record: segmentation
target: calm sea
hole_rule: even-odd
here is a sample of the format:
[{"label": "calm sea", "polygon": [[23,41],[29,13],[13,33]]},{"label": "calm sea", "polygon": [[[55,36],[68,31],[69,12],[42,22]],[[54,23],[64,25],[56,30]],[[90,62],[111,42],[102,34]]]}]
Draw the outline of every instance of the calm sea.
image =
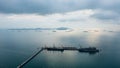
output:
[{"label": "calm sea", "polygon": [[85,31],[83,30],[77,30],[71,31],[59,30],[55,31],[49,30],[43,30],[39,31],[33,30],[0,30],[0,68],[15,68],[33,54],[38,51],[38,48],[46,46],[51,46],[55,45],[56,47],[59,46],[69,46],[82,47],[86,47],[93,46],[100,49],[101,50],[100,52],[93,55],[91,55],[87,53],[80,53],[76,51],[64,51],[63,53],[59,52],[45,51],[42,52],[33,59],[27,64],[22,68],[120,68],[120,32],[118,31],[108,31],[102,30],[98,31],[90,30]]}]

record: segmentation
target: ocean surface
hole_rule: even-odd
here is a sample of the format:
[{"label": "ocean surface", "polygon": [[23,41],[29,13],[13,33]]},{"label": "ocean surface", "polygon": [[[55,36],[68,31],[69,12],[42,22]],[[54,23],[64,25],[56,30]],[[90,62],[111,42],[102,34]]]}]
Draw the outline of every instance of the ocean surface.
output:
[{"label": "ocean surface", "polygon": [[100,51],[100,52],[95,54],[81,53],[77,51],[64,51],[63,53],[59,52],[47,51],[43,51],[22,68],[120,68],[120,32],[118,31],[101,30],[97,31],[93,30],[75,30],[71,31],[63,30],[58,30],[54,31],[50,30],[0,30],[0,68],[15,68],[20,64],[27,59],[36,52],[39,50],[37,49],[43,47],[47,46],[51,46],[51,48],[54,44],[56,47],[67,46],[82,47],[86,47],[93,46],[101,50]]}]

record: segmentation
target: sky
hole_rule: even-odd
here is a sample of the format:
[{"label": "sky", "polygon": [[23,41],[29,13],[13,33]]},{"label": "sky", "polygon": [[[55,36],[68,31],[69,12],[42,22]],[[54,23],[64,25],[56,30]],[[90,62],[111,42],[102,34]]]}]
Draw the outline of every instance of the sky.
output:
[{"label": "sky", "polygon": [[93,28],[110,29],[119,29],[120,25],[120,0],[0,0],[0,28],[40,28],[38,27],[47,28],[65,27],[74,28]]}]

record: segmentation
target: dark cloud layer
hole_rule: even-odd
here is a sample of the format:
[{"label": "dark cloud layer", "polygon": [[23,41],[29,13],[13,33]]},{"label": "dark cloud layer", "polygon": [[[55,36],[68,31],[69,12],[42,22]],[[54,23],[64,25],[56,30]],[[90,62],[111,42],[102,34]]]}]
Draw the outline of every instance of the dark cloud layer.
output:
[{"label": "dark cloud layer", "polygon": [[0,0],[0,13],[11,13],[16,14],[27,13],[31,13],[44,14],[59,13],[61,13],[73,11],[83,9],[102,9],[114,11],[118,12],[120,11],[119,7],[120,5],[120,1],[118,0]]},{"label": "dark cloud layer", "polygon": [[98,11],[92,15],[90,16],[101,20],[118,20],[120,18],[120,14],[118,12],[108,11],[100,10],[102,11]]}]

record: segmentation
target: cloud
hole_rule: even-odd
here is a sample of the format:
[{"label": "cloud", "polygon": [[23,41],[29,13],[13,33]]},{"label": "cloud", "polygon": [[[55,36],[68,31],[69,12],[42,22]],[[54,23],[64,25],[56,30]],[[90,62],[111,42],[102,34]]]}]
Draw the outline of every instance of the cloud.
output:
[{"label": "cloud", "polygon": [[5,13],[20,14],[34,14],[32,13],[37,14],[47,14],[62,13],[75,11],[79,10],[90,9],[98,9],[109,10],[113,11],[120,12],[119,5],[120,7],[120,0],[0,0],[0,13]]},{"label": "cloud", "polygon": [[45,28],[43,27],[48,28],[50,27],[55,28],[60,27],[84,28],[107,28],[111,29],[112,28],[116,28],[120,27],[120,0],[0,0],[0,28],[36,28],[40,28],[38,27]]},{"label": "cloud", "polygon": [[[6,0],[0,0],[0,12],[5,13],[17,13],[15,14],[24,13],[31,13],[46,14],[55,13],[62,12],[71,11],[77,9],[78,9],[77,5],[74,5],[78,3],[75,1],[69,0],[71,1],[65,0],[67,1],[63,0],[65,1],[61,0],[62,1],[58,0],[49,0],[51,1],[45,0],[10,0],[12,1]],[[72,7],[72,3],[73,5],[75,7]]]},{"label": "cloud", "polygon": [[85,10],[81,10],[70,12],[68,12],[63,15],[64,17],[58,20],[61,22],[74,22],[85,21],[85,19],[86,19],[95,12],[93,11],[95,10],[89,9],[83,9]]},{"label": "cloud", "polygon": [[[109,11],[101,10],[100,12],[97,10],[89,9],[85,9],[87,10],[79,10],[71,12],[67,12],[63,14],[64,13],[58,13],[46,15],[30,14],[0,14],[0,28],[56,28],[60,27],[75,28],[110,28],[108,29],[113,28],[114,28],[118,29],[116,28],[120,26],[120,25],[117,25],[120,24],[120,20],[119,19],[116,21],[106,21],[108,20],[104,21],[105,20],[101,21],[99,21],[103,19],[98,19],[95,15],[99,14],[97,13],[106,12],[106,13]],[[114,15],[114,14],[115,13],[111,14]],[[112,13],[111,11],[110,14]],[[63,20],[65,21],[60,21]],[[116,22],[117,24],[115,24]]]},{"label": "cloud", "polygon": [[[93,13],[93,11],[89,9],[85,9],[87,10],[81,10],[72,12],[68,12],[64,14],[60,13],[46,15],[30,14],[0,14],[0,27],[2,27],[7,28],[5,27],[11,28],[9,27],[14,28],[18,28],[23,27],[21,28],[28,27],[41,27],[45,28],[43,27],[49,27],[47,28],[52,27],[54,28],[59,27],[68,27],[66,26],[70,27],[74,27],[79,26],[74,24],[78,24],[81,25],[85,23],[79,23],[83,21],[85,21],[83,22],[87,21],[88,17]],[[66,20],[65,22],[61,22],[61,20]],[[74,21],[71,21],[72,20]],[[77,20],[79,21],[76,21]]]},{"label": "cloud", "polygon": [[119,20],[120,18],[120,14],[116,12],[103,10],[99,10],[95,11],[96,12],[92,15],[90,16],[101,20]]}]

